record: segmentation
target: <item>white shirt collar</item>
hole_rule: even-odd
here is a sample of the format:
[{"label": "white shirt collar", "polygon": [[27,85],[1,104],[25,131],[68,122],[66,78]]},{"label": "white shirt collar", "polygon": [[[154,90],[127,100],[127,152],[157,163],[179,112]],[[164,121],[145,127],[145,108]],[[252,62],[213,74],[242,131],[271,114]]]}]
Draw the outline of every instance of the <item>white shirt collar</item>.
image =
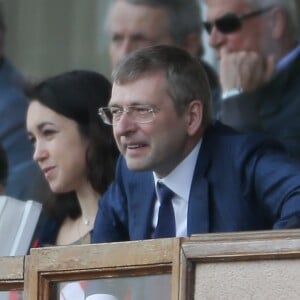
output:
[{"label": "white shirt collar", "polygon": [[155,185],[155,189],[158,181],[162,182],[181,198],[188,202],[192,182],[193,178],[194,171],[202,141],[202,137],[194,148],[184,160],[169,174],[163,178],[158,178],[154,171],[153,173]]}]

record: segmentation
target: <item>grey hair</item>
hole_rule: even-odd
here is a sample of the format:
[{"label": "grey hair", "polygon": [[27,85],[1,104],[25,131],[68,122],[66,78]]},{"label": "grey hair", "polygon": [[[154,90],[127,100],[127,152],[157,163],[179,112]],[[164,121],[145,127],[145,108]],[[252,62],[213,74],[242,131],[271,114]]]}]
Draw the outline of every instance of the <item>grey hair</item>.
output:
[{"label": "grey hair", "polygon": [[[167,16],[166,25],[166,29],[175,42],[179,46],[183,46],[188,34],[193,33],[197,33],[200,37],[202,30],[202,20],[201,7],[198,0],[133,0],[123,0],[129,4],[138,5],[143,5],[155,8],[160,8],[166,11]],[[108,25],[110,12],[106,21],[106,30],[108,31],[109,26]],[[199,54],[202,55],[203,53],[203,48],[199,49]],[[110,11],[114,2],[119,0],[114,0],[111,4]]]},{"label": "grey hair", "polygon": [[212,118],[212,109],[210,88],[206,73],[200,61],[190,55],[184,50],[178,47],[166,45],[158,45],[141,49],[131,53],[124,59],[117,64],[113,70],[112,77],[115,84],[124,84],[128,82],[132,82],[141,78],[160,72],[165,73],[167,84],[167,91],[174,103],[174,106],[179,116],[192,101],[197,99],[201,101],[203,106],[203,124],[204,128],[210,125]]},{"label": "grey hair", "polygon": [[256,9],[258,9],[272,6],[281,8],[286,14],[287,18],[286,18],[288,26],[288,32],[291,36],[293,39],[298,40],[300,36],[300,23],[299,18],[300,8],[300,4],[299,0],[245,0],[246,3],[250,6]]}]

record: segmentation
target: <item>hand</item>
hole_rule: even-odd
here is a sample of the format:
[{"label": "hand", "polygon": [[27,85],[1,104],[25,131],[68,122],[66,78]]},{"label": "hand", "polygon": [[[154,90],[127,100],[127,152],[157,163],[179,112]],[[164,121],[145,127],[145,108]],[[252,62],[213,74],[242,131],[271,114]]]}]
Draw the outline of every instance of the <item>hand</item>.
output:
[{"label": "hand", "polygon": [[244,51],[234,52],[228,53],[227,50],[222,50],[220,57],[220,80],[223,92],[228,90],[237,89],[241,89],[248,92],[253,91],[266,82],[270,79],[275,69],[275,62],[273,57],[271,56],[265,59],[260,55],[253,51]]}]

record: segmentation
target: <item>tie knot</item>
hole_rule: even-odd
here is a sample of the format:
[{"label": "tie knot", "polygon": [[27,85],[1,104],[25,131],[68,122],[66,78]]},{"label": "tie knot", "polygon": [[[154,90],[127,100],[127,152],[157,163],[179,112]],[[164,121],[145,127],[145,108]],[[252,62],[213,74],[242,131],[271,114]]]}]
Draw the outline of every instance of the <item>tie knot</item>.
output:
[{"label": "tie knot", "polygon": [[174,195],[174,192],[165,185],[162,183],[158,182],[157,184],[157,188],[161,203],[166,204],[170,202]]}]

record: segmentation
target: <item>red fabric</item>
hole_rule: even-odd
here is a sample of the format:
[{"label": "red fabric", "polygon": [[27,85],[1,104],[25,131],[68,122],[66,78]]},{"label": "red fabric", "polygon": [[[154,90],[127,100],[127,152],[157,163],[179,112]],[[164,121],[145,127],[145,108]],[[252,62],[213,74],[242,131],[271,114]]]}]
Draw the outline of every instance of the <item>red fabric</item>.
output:
[{"label": "red fabric", "polygon": [[132,294],[130,289],[128,289],[125,295],[124,300],[132,300]]},{"label": "red fabric", "polygon": [[9,294],[9,300],[19,300],[19,292],[17,291],[10,291]]},{"label": "red fabric", "polygon": [[39,246],[39,239],[38,241],[37,239],[33,241],[31,247],[32,248],[38,248]]},{"label": "red fabric", "polygon": [[79,283],[82,289],[85,290],[86,290],[87,285],[87,281],[80,281]]}]

